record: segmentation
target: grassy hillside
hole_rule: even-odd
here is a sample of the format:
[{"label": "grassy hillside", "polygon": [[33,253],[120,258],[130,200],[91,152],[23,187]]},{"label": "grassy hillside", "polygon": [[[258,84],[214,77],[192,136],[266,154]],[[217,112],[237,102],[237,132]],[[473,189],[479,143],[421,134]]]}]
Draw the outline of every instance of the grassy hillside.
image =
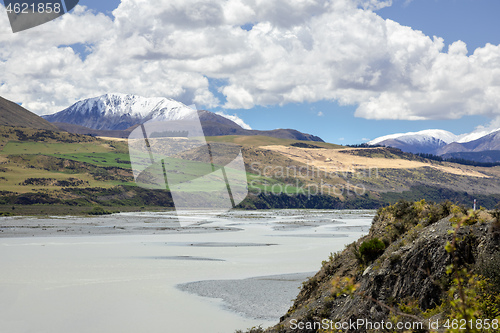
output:
[{"label": "grassy hillside", "polygon": [[52,190],[63,187],[66,181],[75,186],[110,187],[120,183],[128,183],[132,182],[127,147],[122,143],[100,140],[92,137],[52,131],[5,127],[0,127],[0,131],[2,139],[0,154],[1,176],[1,187],[3,191],[10,191],[20,193],[25,193],[36,190]]},{"label": "grassy hillside", "polygon": [[[348,148],[327,143],[290,140],[262,137],[225,136],[208,138],[219,150],[230,144],[238,144],[244,156],[250,195],[239,207],[251,209],[312,207],[317,208],[377,208],[401,199],[442,201],[448,199],[470,205],[475,198],[482,205],[492,209],[500,199],[500,167],[482,168],[429,160],[389,148]],[[154,206],[172,207],[172,202],[169,192],[163,190],[151,191],[137,187],[132,174],[127,142],[45,130],[0,126],[0,206],[19,205],[47,204],[64,206],[91,207],[96,205],[120,207],[116,210]],[[184,168],[176,176],[179,181],[192,179],[192,169]],[[183,153],[183,157],[195,161],[200,161],[197,150]]]},{"label": "grassy hillside", "polygon": [[[11,210],[11,205],[18,208],[14,210],[17,214],[28,213],[65,213],[61,206],[71,206],[72,213],[89,211],[77,207],[114,206],[113,210],[123,210],[132,207],[139,209],[148,209],[160,207],[172,208],[172,202],[169,192],[160,190],[147,190],[136,186],[132,174],[127,142],[101,139],[89,136],[50,131],[11,127],[0,127],[0,211]],[[283,192],[289,194],[296,194],[299,189],[279,179],[257,175],[249,172],[250,190],[279,194]],[[265,162],[284,163],[288,161],[280,155],[252,148],[243,148],[245,158],[254,155],[256,161],[260,161],[259,155]],[[189,168],[184,168],[178,175],[179,180],[189,179]],[[32,204],[52,206],[37,211],[29,208]],[[269,155],[275,155],[273,159],[269,159]]]},{"label": "grassy hillside", "polygon": [[[327,186],[333,186],[330,191],[338,194],[342,187],[349,187],[358,194],[367,194],[385,203],[389,203],[400,198],[433,200],[436,196],[436,190],[440,191],[452,196],[447,199],[458,198],[469,201],[458,201],[471,205],[474,197],[483,199],[487,195],[489,200],[483,200],[479,203],[492,209],[500,197],[500,167],[475,167],[445,162],[434,161],[411,154],[405,153],[393,148],[360,148],[320,149],[302,148],[278,145],[259,148],[291,160],[291,165],[306,165],[307,170],[300,178],[306,182],[325,184],[324,191],[328,190]],[[270,168],[264,169],[266,176],[274,175],[279,177],[279,171]],[[285,167],[285,171],[290,171],[289,167]],[[338,196],[345,199],[344,194]]]},{"label": "grassy hillside", "polygon": [[54,125],[45,120],[37,115],[27,110],[19,105],[1,97],[0,98],[0,126],[16,126],[30,128],[51,130],[55,131],[59,129]]}]

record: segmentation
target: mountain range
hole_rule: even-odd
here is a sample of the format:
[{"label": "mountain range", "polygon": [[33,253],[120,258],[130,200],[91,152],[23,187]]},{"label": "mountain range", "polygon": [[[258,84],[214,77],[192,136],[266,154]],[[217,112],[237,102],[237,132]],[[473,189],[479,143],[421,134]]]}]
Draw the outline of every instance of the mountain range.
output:
[{"label": "mountain range", "polygon": [[431,154],[441,156],[444,158],[457,158],[470,160],[480,162],[496,162],[500,161],[500,129],[475,131],[471,133],[460,135],[456,135],[450,132],[443,130],[434,129],[417,132],[401,133],[384,136],[382,136],[367,143],[371,145],[380,145],[398,148],[406,152]]},{"label": "mountain range", "polygon": [[[17,104],[0,97],[0,125],[27,127],[40,129],[61,130],[77,134],[87,134],[98,136],[126,138],[135,127],[151,119],[177,120],[190,118],[195,116],[195,111],[183,104],[174,100],[166,98],[147,98],[135,95],[117,94],[107,94],[102,96],[83,100],[57,113],[40,117]],[[367,143],[371,145],[379,145],[397,148],[405,152],[439,155],[446,159],[455,158],[470,160],[480,162],[500,162],[500,129],[492,130],[477,130],[471,133],[460,135],[456,135],[448,131],[436,129],[417,132],[401,133],[382,136]],[[225,116],[201,109],[198,114],[206,136],[225,136],[229,135],[250,136],[263,136],[285,139],[324,142],[320,137],[290,129],[279,129],[268,131],[246,129]]]},{"label": "mountain range", "polygon": [[[148,98],[134,95],[118,94],[108,94],[101,96],[80,101],[66,109],[51,115],[42,117],[62,129],[72,133],[126,138],[135,127],[152,119],[161,120],[173,120],[188,119],[195,116],[195,111],[183,104],[174,100],[166,98]],[[250,136],[258,135],[286,139],[324,142],[320,137],[290,129],[279,129],[267,131],[263,131],[246,129],[224,116],[209,111],[201,110],[198,113],[205,136],[243,135]]]}]

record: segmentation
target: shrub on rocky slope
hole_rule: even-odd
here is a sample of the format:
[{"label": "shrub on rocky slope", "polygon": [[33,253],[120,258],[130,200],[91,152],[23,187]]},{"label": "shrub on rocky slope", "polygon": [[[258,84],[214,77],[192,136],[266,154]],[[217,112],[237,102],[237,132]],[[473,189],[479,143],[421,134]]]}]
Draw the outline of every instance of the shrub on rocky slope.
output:
[{"label": "shrub on rocky slope", "polygon": [[[292,307],[276,327],[268,328],[266,332],[286,333],[293,332],[427,332],[431,331],[470,332],[491,332],[500,325],[500,225],[498,212],[469,211],[448,202],[440,204],[428,204],[423,201],[412,203],[401,201],[394,205],[380,209],[367,236],[347,246],[345,250],[331,256],[329,261],[325,261],[321,270],[304,284]],[[368,257],[360,252],[362,245],[372,242],[379,254]],[[399,322],[403,329],[397,327]]]}]

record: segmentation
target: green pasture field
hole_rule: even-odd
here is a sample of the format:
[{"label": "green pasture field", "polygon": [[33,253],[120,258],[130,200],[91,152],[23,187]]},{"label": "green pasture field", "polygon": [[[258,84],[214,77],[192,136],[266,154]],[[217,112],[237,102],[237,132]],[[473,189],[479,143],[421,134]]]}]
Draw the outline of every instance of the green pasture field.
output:
[{"label": "green pasture field", "polygon": [[[131,166],[129,154],[122,149],[116,151],[107,144],[85,143],[57,143],[35,142],[19,142],[11,141],[6,144],[0,152],[0,156],[6,157],[10,155],[42,155],[91,164],[98,167],[115,167],[130,170]],[[117,185],[135,185],[135,182],[103,181],[96,180],[89,174],[52,171],[35,168],[27,168],[21,165],[8,164],[5,172],[0,172],[0,186],[2,190],[24,193],[36,190],[57,190],[61,187],[46,185],[19,185],[28,178],[64,180],[76,178],[86,183],[81,187],[98,187],[107,188]],[[174,158],[166,158],[165,162],[168,175],[168,180],[172,189],[176,188],[179,183],[188,183],[204,174],[211,171],[207,169],[207,164],[202,162],[182,160]],[[247,178],[249,182],[248,186],[250,191],[259,191],[269,193],[284,193],[291,194],[300,193],[301,189],[295,186],[286,184],[278,180],[246,173]],[[219,142],[231,142],[239,138],[243,138],[247,144],[261,145],[266,144],[289,144],[300,141],[258,137],[242,137],[235,136],[214,138]],[[209,191],[213,184],[202,182],[194,182],[187,187],[179,186],[182,191]],[[229,178],[237,176],[238,171],[225,168]],[[151,170],[156,173],[163,174],[162,170]],[[317,142],[318,145],[326,145]],[[158,165],[155,169],[162,167]]]},{"label": "green pasture field", "polygon": [[250,191],[255,191],[263,193],[267,193],[280,194],[280,193],[293,194],[301,193],[302,189],[298,187],[280,181],[275,179],[256,175],[252,174],[247,174],[248,183],[249,183],[248,187]]},{"label": "green pasture field", "polygon": [[130,169],[130,159],[127,153],[112,151],[112,148],[103,144],[99,145],[88,143],[55,143],[33,142],[8,142],[0,153],[4,155],[19,155],[23,154],[32,155],[43,155],[92,164],[97,166],[110,167],[117,167]]}]

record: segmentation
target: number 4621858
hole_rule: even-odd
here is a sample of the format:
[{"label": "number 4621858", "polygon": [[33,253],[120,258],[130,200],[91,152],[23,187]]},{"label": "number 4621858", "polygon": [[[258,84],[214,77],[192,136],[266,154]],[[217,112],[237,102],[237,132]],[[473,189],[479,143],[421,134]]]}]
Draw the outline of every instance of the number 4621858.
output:
[{"label": "number 4621858", "polygon": [[61,3],[40,3],[36,4],[20,3],[16,3],[14,4],[10,4],[6,7],[6,11],[10,14],[14,13],[17,14],[40,13],[48,13],[46,14],[54,13],[58,14],[62,12]]},{"label": "number 4621858", "polygon": [[491,319],[477,319],[475,320],[471,319],[467,322],[464,318],[460,320],[456,319],[451,320],[449,318],[442,327],[449,329],[454,329],[465,330],[470,329],[474,330],[476,329],[480,330],[483,329],[487,330],[491,329],[495,329],[495,330],[499,328],[499,320],[497,319],[489,320]]}]

